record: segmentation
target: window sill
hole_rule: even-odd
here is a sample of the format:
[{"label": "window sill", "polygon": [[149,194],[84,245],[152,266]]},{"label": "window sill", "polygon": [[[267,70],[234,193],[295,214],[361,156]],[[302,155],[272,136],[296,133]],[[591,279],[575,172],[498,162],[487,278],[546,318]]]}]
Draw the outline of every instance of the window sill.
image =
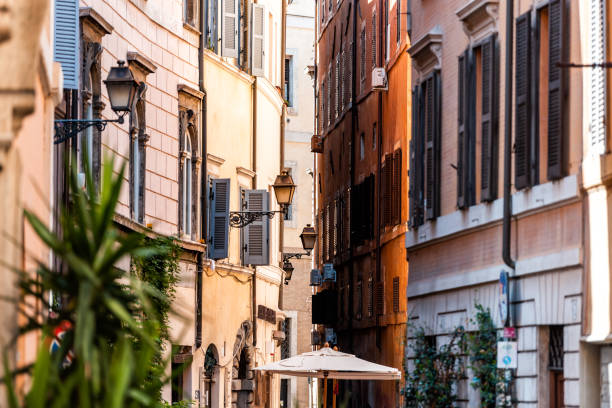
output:
[{"label": "window sill", "polygon": [[186,22],[184,22],[183,25],[184,28],[189,31],[198,35],[201,35],[201,31],[199,30],[194,26]]},{"label": "window sill", "polygon": [[[406,232],[405,246],[407,250],[413,250],[449,238],[458,234],[476,230],[502,220],[503,214],[503,197],[489,203],[483,203],[472,206],[464,210],[459,210],[439,217],[435,220],[426,222],[419,227]],[[577,175],[573,174],[556,181],[553,181],[515,192],[512,196],[513,217],[522,216],[551,207],[579,199],[580,189]]]}]

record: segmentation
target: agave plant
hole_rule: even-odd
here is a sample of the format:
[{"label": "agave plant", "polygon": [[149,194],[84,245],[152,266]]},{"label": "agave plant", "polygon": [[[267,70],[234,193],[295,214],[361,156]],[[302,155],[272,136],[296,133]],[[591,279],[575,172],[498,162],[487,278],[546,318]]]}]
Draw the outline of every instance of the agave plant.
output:
[{"label": "agave plant", "polygon": [[[86,190],[80,189],[76,169],[71,172],[71,205],[60,212],[61,234],[51,230],[35,215],[26,211],[25,216],[37,235],[62,262],[62,271],[52,270],[46,262],[38,262],[37,273],[19,271],[19,288],[24,297],[38,301],[49,313],[44,318],[21,309],[28,322],[19,329],[21,334],[32,331],[41,332],[42,339],[35,363],[28,368],[32,379],[32,386],[23,399],[17,397],[5,358],[5,378],[9,407],[46,408],[80,407],[84,408],[111,407],[160,407],[160,389],[166,381],[149,381],[152,371],[160,375],[155,358],[160,352],[160,319],[152,304],[164,295],[128,271],[123,271],[115,266],[124,258],[144,260],[160,254],[160,245],[151,245],[143,235],[136,233],[124,233],[118,230],[113,220],[119,197],[125,166],[115,175],[113,160],[107,160],[103,168],[101,191],[97,192],[90,172],[86,171]],[[62,338],[56,338],[54,332],[59,327],[63,328]]]}]

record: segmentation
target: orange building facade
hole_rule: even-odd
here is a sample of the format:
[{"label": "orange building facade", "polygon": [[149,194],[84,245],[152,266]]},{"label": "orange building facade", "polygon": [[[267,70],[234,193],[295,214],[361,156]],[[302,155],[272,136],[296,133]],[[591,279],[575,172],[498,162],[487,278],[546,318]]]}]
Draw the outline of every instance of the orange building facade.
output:
[{"label": "orange building facade", "polygon": [[[314,343],[319,345],[326,341],[361,358],[402,369],[407,312],[405,291],[408,267],[403,244],[408,214],[407,160],[410,129],[410,66],[407,10],[405,1],[321,0],[317,2],[317,61],[316,82],[317,104],[317,127],[311,148],[317,153],[317,184],[316,188],[318,239],[316,260],[324,281],[313,299],[313,324],[319,324],[320,336],[313,336]],[[350,391],[352,406],[396,407],[400,400],[399,382],[341,382],[339,398]]]}]

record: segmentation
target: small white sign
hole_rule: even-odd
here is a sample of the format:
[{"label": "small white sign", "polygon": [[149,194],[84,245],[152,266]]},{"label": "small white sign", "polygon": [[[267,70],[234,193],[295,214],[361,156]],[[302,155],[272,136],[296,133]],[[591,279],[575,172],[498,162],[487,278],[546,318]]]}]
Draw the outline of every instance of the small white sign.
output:
[{"label": "small white sign", "polygon": [[518,358],[517,342],[511,341],[501,341],[497,343],[497,368],[502,369],[517,369],[517,356]]}]

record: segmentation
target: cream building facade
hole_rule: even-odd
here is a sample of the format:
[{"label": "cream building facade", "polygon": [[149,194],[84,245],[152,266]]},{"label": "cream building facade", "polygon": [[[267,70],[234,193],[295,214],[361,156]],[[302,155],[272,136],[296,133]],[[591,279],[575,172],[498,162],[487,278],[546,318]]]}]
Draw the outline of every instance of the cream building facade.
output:
[{"label": "cream building facade", "polygon": [[[92,118],[115,119],[102,81],[119,60],[125,61],[139,84],[135,105],[123,124],[111,123],[101,132],[95,129],[58,145],[59,156],[72,150],[77,152],[77,165],[82,172],[88,154],[96,184],[106,156],[114,155],[116,166],[126,163],[126,175],[115,220],[122,229],[140,231],[150,236],[174,236],[181,247],[180,278],[171,322],[171,344],[166,348],[171,361],[168,371],[184,364],[185,368],[162,393],[166,401],[194,400],[199,407],[225,407],[278,406],[279,382],[274,376],[256,375],[252,368],[280,358],[276,331],[284,317],[279,307],[282,271],[279,267],[282,217],[259,220],[244,228],[230,227],[230,212],[249,210],[279,210],[271,185],[281,171],[284,103],[281,93],[285,3],[276,1],[154,0],[57,0],[63,10],[76,13],[75,18],[55,23],[71,39],[74,20],[79,38],[65,49],[78,51],[59,54],[66,77],[63,103],[57,111],[57,118]],[[59,197],[66,193],[65,185],[56,186]],[[118,267],[130,268],[128,259]]]}]

